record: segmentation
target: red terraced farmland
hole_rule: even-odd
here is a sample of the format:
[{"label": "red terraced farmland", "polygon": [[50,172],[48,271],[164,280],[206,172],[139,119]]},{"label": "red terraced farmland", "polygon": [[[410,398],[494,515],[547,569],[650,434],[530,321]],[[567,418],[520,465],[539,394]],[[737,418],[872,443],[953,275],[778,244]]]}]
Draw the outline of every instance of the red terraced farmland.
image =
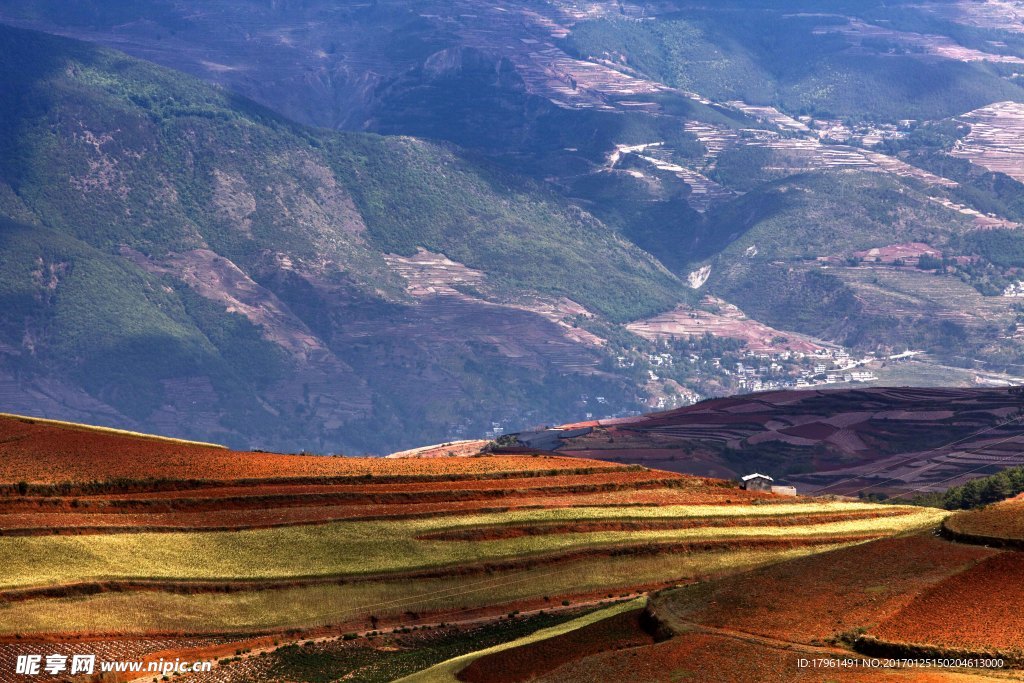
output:
[{"label": "red terraced farmland", "polygon": [[[556,469],[571,469],[580,466],[578,461],[565,458],[542,456],[406,459],[325,457],[230,451],[219,447],[107,432],[79,425],[34,422],[30,419],[0,416],[0,483],[28,482],[45,484],[104,481],[114,479],[233,480],[281,478],[387,476],[461,476]],[[618,466],[613,463],[592,462],[587,467]]]},{"label": "red terraced farmland", "polygon": [[993,651],[1024,653],[1024,611],[1020,608],[1024,601],[1024,554],[1017,552],[1003,552],[936,585],[870,633],[883,641],[985,652]]},{"label": "red terraced farmland", "polygon": [[[21,534],[51,530],[74,533],[126,530],[219,529],[264,527],[347,519],[379,518],[544,507],[576,507],[596,505],[716,504],[734,500],[738,503],[755,499],[744,492],[676,474],[633,469],[613,470],[605,468],[585,474],[489,479],[471,479],[393,484],[368,484],[363,481],[326,485],[287,485],[259,484],[246,487],[224,486],[190,490],[59,497],[15,496],[0,499],[0,534]],[[731,492],[732,498],[723,499],[722,491]]]},{"label": "red terraced farmland", "polygon": [[989,538],[996,543],[1003,541],[1008,545],[1024,547],[1024,499],[1019,497],[985,508],[958,513],[945,520],[944,526],[951,534],[967,539],[981,541]]},{"label": "red terraced farmland", "polygon": [[279,508],[260,506],[223,510],[160,512],[129,510],[112,513],[101,508],[88,513],[71,507],[69,500],[62,504],[59,512],[42,509],[18,512],[0,513],[0,533],[9,533],[13,530],[46,529],[49,534],[58,529],[61,533],[76,533],[75,529],[115,531],[122,528],[136,531],[176,529],[252,528],[350,519],[371,520],[445,514],[451,515],[526,509],[584,507],[601,506],[646,507],[661,505],[720,504],[724,507],[750,502],[736,495],[728,504],[722,497],[684,489],[654,489],[649,490],[570,494],[551,496],[531,496],[528,491],[517,492],[523,494],[495,499],[425,503],[405,503],[301,506]]},{"label": "red terraced farmland", "polygon": [[[304,500],[323,500],[336,497],[338,503],[386,502],[399,504],[425,502],[441,499],[454,501],[508,496],[613,493],[617,491],[652,491],[679,492],[678,500],[717,502],[728,495],[742,503],[761,499],[727,486],[709,485],[697,479],[673,473],[635,469],[599,469],[595,473],[582,468],[569,476],[529,476],[477,479],[472,477],[444,479],[437,481],[384,484],[369,484],[364,480],[341,481],[328,484],[279,484],[256,482],[246,486],[213,486],[180,490],[140,491],[127,493],[26,496],[10,496],[0,499],[0,512],[71,507],[81,512],[106,512],[117,509],[188,505],[192,509],[207,506],[230,508],[250,506],[276,500],[282,505],[299,504]],[[587,461],[577,460],[577,464],[586,465]]]},{"label": "red terraced farmland", "polygon": [[283,497],[349,493],[362,495],[385,494],[408,494],[413,500],[417,494],[445,492],[549,490],[568,489],[584,486],[620,486],[627,489],[689,483],[690,479],[678,474],[632,468],[596,468],[592,471],[587,461],[575,460],[580,471],[565,475],[548,475],[479,479],[468,476],[440,481],[418,481],[391,483],[372,483],[372,479],[357,479],[328,484],[280,484],[264,483],[254,486],[225,486],[184,491],[164,491],[111,494],[93,497],[97,500],[113,501],[122,500],[155,500],[181,498],[199,499],[206,498],[214,499],[277,496]]},{"label": "red terraced farmland", "polygon": [[887,539],[776,565],[694,589],[685,589],[659,598],[654,608],[671,623],[696,623],[800,642],[821,641],[850,630],[880,623],[902,609],[919,593],[996,552],[977,546],[954,545],[928,535]]},{"label": "red terraced farmland", "polygon": [[[8,495],[0,495],[0,534],[85,533],[257,528],[350,519],[366,519],[542,507],[574,507],[590,505],[733,504],[776,500],[766,494],[741,491],[722,482],[606,462],[554,456],[490,456],[463,458],[339,458],[234,452],[211,445],[185,443],[61,423],[41,423],[28,419],[0,416],[0,483],[8,482]],[[129,476],[139,483],[95,486],[90,483]],[[37,482],[27,496],[15,493],[14,481]],[[60,482],[82,482],[69,493]]]},{"label": "red terraced farmland", "polygon": [[756,642],[741,635],[702,633],[689,633],[652,646],[605,652],[565,664],[545,675],[532,680],[538,683],[590,683],[594,681],[643,681],[647,683],[680,683],[693,681],[703,683],[818,683],[822,681],[902,683],[956,683],[985,680],[961,674],[913,671],[889,672],[875,670],[831,669],[824,675],[821,669],[797,668],[798,658],[841,656],[847,653],[799,649],[790,644]]}]

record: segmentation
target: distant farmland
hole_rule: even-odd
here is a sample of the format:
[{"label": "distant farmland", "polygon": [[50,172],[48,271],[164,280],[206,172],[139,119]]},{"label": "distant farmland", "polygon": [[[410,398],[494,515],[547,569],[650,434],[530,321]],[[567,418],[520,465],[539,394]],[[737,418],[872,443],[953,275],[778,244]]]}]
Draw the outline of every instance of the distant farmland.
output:
[{"label": "distant farmland", "polygon": [[690,406],[642,416],[584,423],[550,446],[559,453],[625,464],[630,463],[687,473],[711,473],[735,477],[755,470],[791,480],[801,493],[857,495],[861,492],[886,495],[936,491],[1024,463],[1024,402],[1014,388],[985,388],[874,387],[857,389],[773,391],[709,400]]}]

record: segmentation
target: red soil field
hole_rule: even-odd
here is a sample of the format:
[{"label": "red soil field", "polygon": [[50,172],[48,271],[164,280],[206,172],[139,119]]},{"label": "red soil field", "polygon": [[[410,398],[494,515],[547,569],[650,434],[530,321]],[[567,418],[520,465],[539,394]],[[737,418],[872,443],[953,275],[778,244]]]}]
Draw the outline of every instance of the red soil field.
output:
[{"label": "red soil field", "polygon": [[1010,551],[1001,553],[964,572],[951,577],[922,594],[906,607],[870,633],[884,641],[979,651],[1024,652],[1024,611],[1020,608],[1024,601],[1024,554]]},{"label": "red soil field", "polygon": [[517,681],[530,680],[553,670],[565,663],[605,651],[637,647],[654,643],[654,638],[643,630],[641,623],[642,608],[606,619],[556,638],[550,639],[492,654],[476,660],[457,675],[457,679],[471,683],[513,683]]},{"label": "red soil field", "polygon": [[1024,498],[1018,497],[985,508],[957,513],[945,521],[946,529],[956,535],[976,538],[1014,541],[1024,547]]},{"label": "red soil field", "polygon": [[372,483],[372,479],[354,479],[328,484],[285,484],[263,483],[257,486],[225,486],[184,491],[159,491],[136,493],[107,494],[96,496],[96,500],[112,501],[123,500],[155,500],[181,498],[200,499],[240,498],[273,495],[282,497],[339,493],[377,494],[392,493],[405,493],[412,494],[442,491],[505,491],[540,490],[585,485],[595,486],[609,484],[632,488],[652,484],[669,486],[673,484],[688,485],[691,479],[679,474],[637,469],[601,468],[593,472],[586,461],[575,461],[585,471],[566,475],[545,475],[516,478],[479,479],[469,476],[443,481],[416,481],[396,483]]},{"label": "red soil field", "polygon": [[694,623],[803,643],[824,642],[836,635],[879,624],[905,608],[915,596],[951,576],[998,552],[983,547],[952,544],[927,534],[906,537],[890,538],[791,561],[656,598],[652,605],[654,612],[672,624]]},{"label": "red soil field", "polygon": [[[239,529],[346,520],[391,519],[429,515],[498,512],[516,509],[529,509],[604,506],[644,507],[656,505],[713,504],[728,505],[723,497],[685,489],[653,489],[555,495],[531,495],[527,489],[511,496],[492,499],[425,503],[402,503],[270,507],[263,505],[230,509],[195,511],[148,512],[143,510],[124,510],[112,512],[100,507],[87,512],[71,507],[69,499],[57,499],[56,507],[40,508],[15,512],[0,513],[0,534],[24,533],[33,529],[54,533],[80,533],[84,531],[150,531],[204,529]],[[741,504],[750,502],[736,496],[731,503]]]},{"label": "red soil field", "polygon": [[[578,468],[580,460],[546,456],[404,459],[329,457],[242,452],[208,446],[173,442],[139,436],[108,433],[82,426],[33,422],[29,419],[1,416],[0,421],[0,482],[13,483],[21,482],[49,484],[68,482],[93,482],[113,479],[240,480],[259,478],[394,476],[443,476]],[[588,462],[585,467],[617,467],[614,463]]]},{"label": "red soil field", "polygon": [[[37,423],[29,419],[0,416],[0,484],[7,482],[6,495],[0,486],[0,534],[77,533],[251,528],[332,521],[527,508],[599,505],[732,504],[793,501],[725,486],[723,482],[607,462],[556,456],[495,456],[448,458],[351,458],[283,455],[232,451],[211,446],[106,432],[78,425]],[[93,484],[118,477],[129,478],[137,483],[111,482],[97,487]],[[33,482],[25,496],[14,484],[21,481]],[[68,491],[64,482],[79,483]]]},{"label": "red soil field", "polygon": [[830,656],[849,657],[849,652],[806,650],[786,644],[769,644],[727,635],[700,633],[689,633],[655,645],[600,653],[563,665],[547,674],[532,680],[538,683],[590,683],[594,681],[643,681],[647,683],[774,683],[837,681],[849,682],[950,683],[992,680],[985,678],[953,673],[908,671],[888,672],[865,669],[828,669],[798,668],[797,659]]}]

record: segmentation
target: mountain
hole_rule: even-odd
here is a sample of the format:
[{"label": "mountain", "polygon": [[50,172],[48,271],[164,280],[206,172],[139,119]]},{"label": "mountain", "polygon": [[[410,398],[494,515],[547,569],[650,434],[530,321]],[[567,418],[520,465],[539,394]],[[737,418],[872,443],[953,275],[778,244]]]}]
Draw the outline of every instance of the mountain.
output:
[{"label": "mountain", "polygon": [[[1,206],[13,244],[38,225],[37,246],[75,239],[129,272],[106,275],[104,305],[132,300],[141,337],[105,340],[116,309],[84,322],[66,305],[51,325],[34,314],[4,321],[3,398],[10,409],[168,432],[242,446],[380,453],[453,439],[487,437],[533,426],[682,406],[708,396],[829,384],[1002,385],[1023,381],[1024,321],[1017,298],[1024,289],[1024,158],[1015,142],[1024,111],[1019,75],[1024,39],[1003,11],[972,2],[830,2],[809,14],[804,3],[595,2],[379,1],[356,4],[246,0],[224,2],[0,2],[2,21],[104,44],[148,62],[50,38],[7,38],[13,111],[5,117]],[[61,259],[10,275],[23,308],[45,299],[23,283],[60,278]],[[55,76],[69,53],[88,67]],[[104,369],[112,347],[125,361]],[[59,125],[78,116],[86,129]],[[888,363],[908,351],[912,362]]]},{"label": "mountain", "polygon": [[590,214],[526,178],[442,144],[403,137],[332,133],[300,126],[231,93],[103,48],[17,29],[1,28],[0,38],[5,97],[0,142],[3,331],[1,375],[5,408],[83,419],[241,445],[383,452],[443,439],[455,432],[479,433],[502,420],[577,414],[580,391],[608,397],[622,407],[634,406],[635,389],[598,367],[605,355],[600,338],[575,326],[579,316],[614,323],[666,310],[689,296],[677,277]]},{"label": "mountain", "polygon": [[1023,666],[1024,314],[1024,36],[1018,4],[1001,0],[414,0],[0,0],[0,638],[0,681],[96,666],[89,674],[239,683],[251,681],[742,681],[845,680],[981,681]]}]

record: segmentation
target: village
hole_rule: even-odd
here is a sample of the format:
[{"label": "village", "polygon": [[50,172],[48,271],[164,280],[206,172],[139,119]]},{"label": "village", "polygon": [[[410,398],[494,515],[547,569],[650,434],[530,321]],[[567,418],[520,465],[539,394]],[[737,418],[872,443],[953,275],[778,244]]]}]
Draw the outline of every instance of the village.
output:
[{"label": "village", "polygon": [[880,365],[904,362],[920,355],[921,351],[907,350],[898,353],[872,352],[855,353],[836,345],[787,348],[782,342],[773,348],[751,347],[739,340],[706,335],[681,338],[658,338],[647,348],[619,349],[614,358],[616,370],[631,371],[644,383],[648,396],[644,402],[648,409],[667,410],[695,403],[711,396],[777,390],[787,390],[871,383],[879,380],[876,370]]},{"label": "village", "polygon": [[[734,354],[705,358],[696,352],[690,352],[681,360],[666,352],[648,354],[648,378],[652,383],[665,379],[677,381],[677,365],[681,364],[689,373],[689,384],[703,384],[712,381],[731,393],[749,393],[773,390],[800,389],[832,385],[875,382],[879,377],[866,366],[883,361],[896,361],[911,358],[921,352],[911,351],[889,355],[867,353],[856,359],[844,348],[826,348],[808,352],[784,350],[774,352],[747,350]],[[690,390],[658,397],[648,404],[650,408],[669,409],[694,403],[706,397],[697,392]],[[632,361],[620,355],[616,361],[626,367]]]},{"label": "village", "polygon": [[[614,356],[614,368],[619,371],[632,371],[646,395],[636,397],[633,406],[624,405],[621,397],[580,393],[577,404],[583,411],[579,418],[587,420],[631,417],[652,410],[669,410],[697,403],[713,396],[781,390],[797,390],[827,387],[833,388],[877,382],[879,378],[874,367],[910,360],[924,352],[911,350],[891,354],[868,352],[855,355],[841,347],[819,348],[808,351],[784,350],[749,350],[732,340],[691,338],[684,341],[671,342],[663,340],[653,347],[622,349]],[[482,437],[492,440],[528,424],[532,416],[504,415],[491,421]],[[472,431],[469,424],[453,426],[452,438],[466,438]]]}]

